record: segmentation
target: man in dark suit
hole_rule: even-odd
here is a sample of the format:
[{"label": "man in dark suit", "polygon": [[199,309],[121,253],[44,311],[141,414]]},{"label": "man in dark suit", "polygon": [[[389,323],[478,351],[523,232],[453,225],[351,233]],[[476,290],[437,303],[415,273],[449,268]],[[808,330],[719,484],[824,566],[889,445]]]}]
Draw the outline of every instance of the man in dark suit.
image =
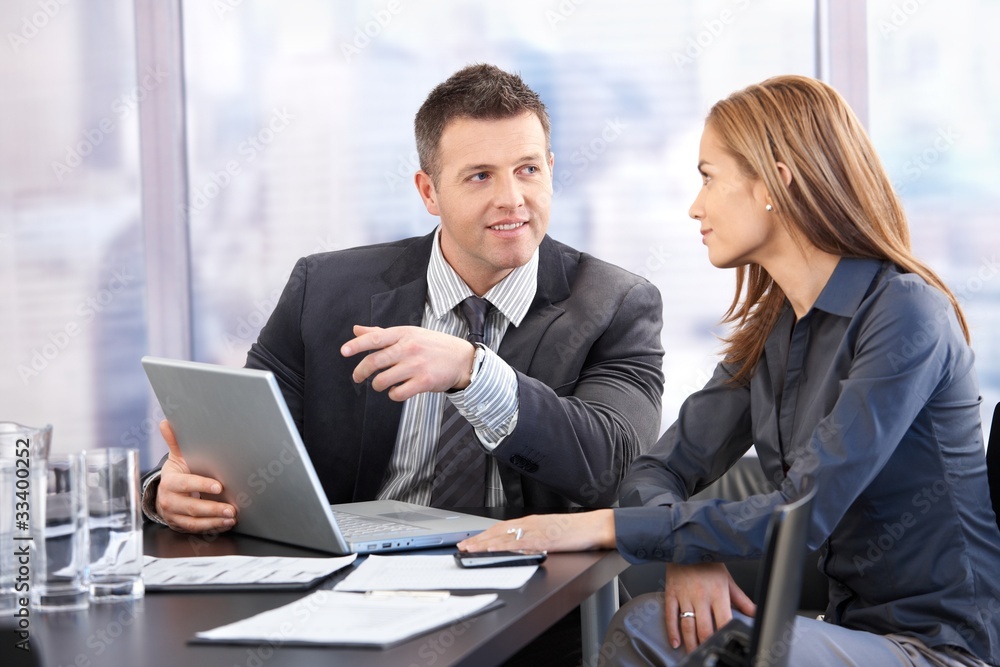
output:
[{"label": "man in dark suit", "polygon": [[[273,314],[248,354],[247,367],[273,370],[331,503],[388,498],[441,506],[498,505],[538,507],[607,506],[615,501],[620,481],[633,458],[655,440],[659,427],[662,386],[661,301],[657,289],[645,280],[547,237],[552,188],[549,119],[543,103],[518,77],[486,64],[465,68],[434,89],[417,114],[415,126],[421,166],[414,181],[428,211],[442,221],[428,236],[306,257],[298,262]],[[199,496],[220,491],[220,482],[190,474],[165,421],[162,429],[171,451],[159,476],[149,475],[143,490],[147,515],[185,531],[225,530],[235,524],[238,508]]]}]

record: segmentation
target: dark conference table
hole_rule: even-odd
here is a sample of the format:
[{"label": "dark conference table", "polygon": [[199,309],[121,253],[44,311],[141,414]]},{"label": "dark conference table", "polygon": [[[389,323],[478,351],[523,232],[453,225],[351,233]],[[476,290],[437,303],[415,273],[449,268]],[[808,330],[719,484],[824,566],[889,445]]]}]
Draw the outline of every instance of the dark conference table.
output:
[{"label": "dark conference table", "polygon": [[[330,588],[352,569],[345,569],[308,591],[282,592],[270,591],[173,593],[147,592],[145,598],[135,603],[94,604],[84,612],[32,613],[30,626],[31,644],[39,650],[44,667],[147,666],[207,665],[253,667],[303,666],[307,665],[402,666],[499,665],[582,603],[585,665],[590,663],[617,600],[615,577],[628,566],[616,551],[553,554],[522,589],[498,592],[503,606],[388,649],[253,645],[189,644],[195,632],[206,630],[293,602],[318,588]],[[163,557],[203,555],[323,556],[327,554],[240,535],[223,534],[208,542],[199,537],[178,534],[158,525],[145,526],[145,554]]]}]

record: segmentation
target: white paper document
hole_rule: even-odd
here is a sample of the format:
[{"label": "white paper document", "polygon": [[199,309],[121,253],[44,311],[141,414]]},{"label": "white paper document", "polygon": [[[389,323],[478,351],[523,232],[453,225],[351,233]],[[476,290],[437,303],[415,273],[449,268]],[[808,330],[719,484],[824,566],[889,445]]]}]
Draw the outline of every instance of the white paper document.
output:
[{"label": "white paper document", "polygon": [[367,560],[333,588],[340,591],[431,590],[466,590],[471,589],[488,590],[517,589],[524,585],[537,569],[538,565],[467,569],[459,567],[452,555],[368,555]]},{"label": "white paper document", "polygon": [[299,643],[365,646],[389,646],[414,636],[449,625],[484,609],[496,601],[497,594],[464,596],[408,594],[404,592],[393,595],[370,595],[319,590],[295,602],[219,628],[196,634],[196,640],[238,643],[266,641],[274,645]]},{"label": "white paper document", "polygon": [[145,556],[142,578],[147,589],[167,589],[171,590],[187,588],[200,589],[207,587],[259,587],[302,587],[351,564],[356,559],[356,553],[347,556],[328,558],[225,556],[215,557],[161,558]]}]

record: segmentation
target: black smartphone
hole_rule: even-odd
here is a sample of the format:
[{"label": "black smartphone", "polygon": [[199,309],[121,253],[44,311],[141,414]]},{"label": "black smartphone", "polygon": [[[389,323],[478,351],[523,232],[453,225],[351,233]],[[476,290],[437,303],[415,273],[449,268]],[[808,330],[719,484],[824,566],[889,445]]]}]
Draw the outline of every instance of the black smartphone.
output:
[{"label": "black smartphone", "polygon": [[467,568],[513,566],[541,564],[546,558],[546,552],[528,551],[505,551],[477,552],[473,553],[459,551],[453,555],[460,567]]}]

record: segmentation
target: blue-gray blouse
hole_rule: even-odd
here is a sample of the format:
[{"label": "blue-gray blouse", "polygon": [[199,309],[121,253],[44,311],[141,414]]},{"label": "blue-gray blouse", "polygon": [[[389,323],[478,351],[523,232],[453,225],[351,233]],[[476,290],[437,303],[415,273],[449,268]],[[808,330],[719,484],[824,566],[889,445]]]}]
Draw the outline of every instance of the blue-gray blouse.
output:
[{"label": "blue-gray blouse", "polygon": [[[683,403],[678,419],[648,453],[635,461],[621,489],[621,509],[614,510],[618,547],[630,562],[657,560],[688,563],[759,558],[772,508],[796,496],[805,476],[816,478],[817,496],[807,542],[821,553],[819,567],[830,580],[830,601],[825,620],[847,627],[881,634],[900,633],[915,636],[930,646],[959,645],[989,663],[1000,664],[1000,533],[990,504],[973,352],[966,343],[951,304],[942,292],[885,261],[842,258],[812,309],[798,321],[787,304],[770,336],[748,387],[728,384],[734,369],[721,363],[706,386]],[[753,444],[774,491],[738,502],[686,500],[726,471]]]}]

